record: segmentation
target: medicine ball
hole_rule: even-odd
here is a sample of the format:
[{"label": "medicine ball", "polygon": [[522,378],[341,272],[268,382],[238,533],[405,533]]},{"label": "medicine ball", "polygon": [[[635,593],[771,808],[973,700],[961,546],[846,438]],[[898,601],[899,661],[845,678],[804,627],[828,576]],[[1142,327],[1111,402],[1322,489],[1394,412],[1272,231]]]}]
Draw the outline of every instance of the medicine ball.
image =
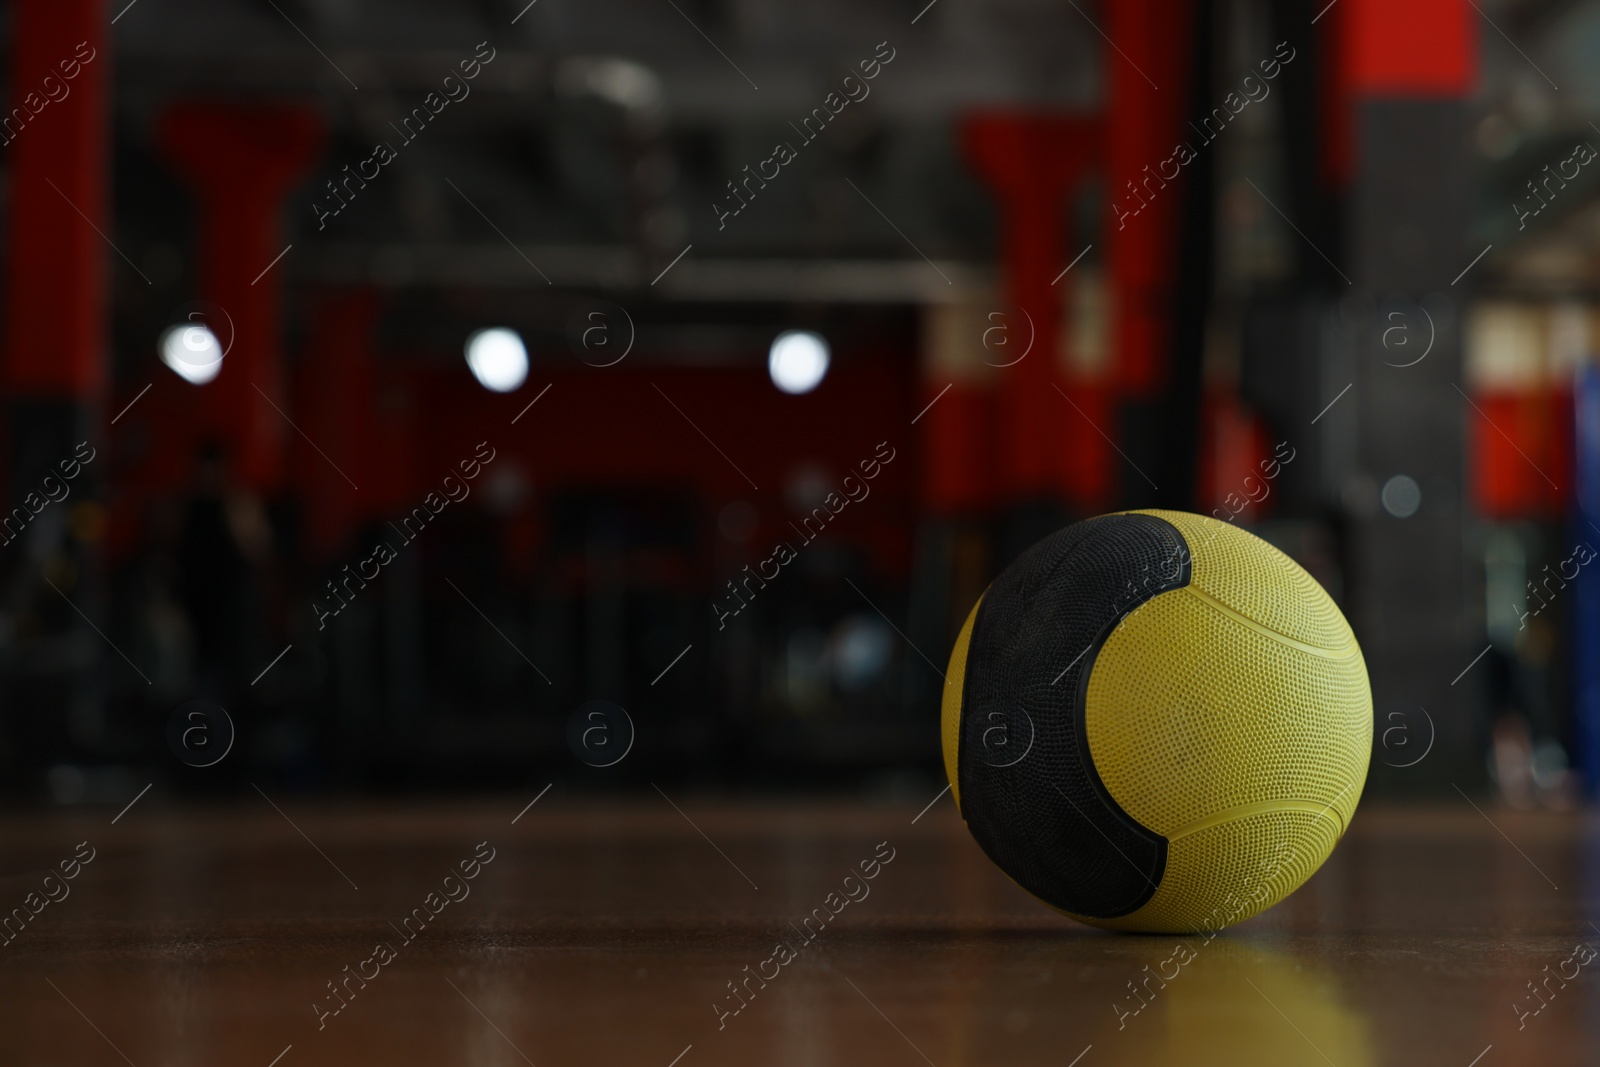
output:
[{"label": "medicine ball", "polygon": [[1304,883],[1329,855],[1354,814],[1366,775],[1372,734],[1371,696],[1363,658],[1348,623],[1321,585],[1283,553],[1241,528],[1191,513],[1149,510],[1099,516],[1062,529],[1029,549],[993,582],[969,613],[951,655],[941,716],[945,766],[960,813],[980,846],[1018,885],[1076,920],[1129,931],[1196,932],[1228,926],[1273,905]]}]

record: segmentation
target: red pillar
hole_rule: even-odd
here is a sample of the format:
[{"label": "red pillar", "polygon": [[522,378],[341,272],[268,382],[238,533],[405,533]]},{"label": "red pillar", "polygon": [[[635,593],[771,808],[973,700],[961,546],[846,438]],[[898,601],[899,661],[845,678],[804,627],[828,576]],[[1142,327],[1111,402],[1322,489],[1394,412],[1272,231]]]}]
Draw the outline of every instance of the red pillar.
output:
[{"label": "red pillar", "polygon": [[1161,164],[1173,156],[1178,141],[1196,142],[1196,135],[1182,136],[1182,117],[1189,90],[1187,44],[1194,13],[1189,0],[1113,0],[1105,6],[1105,32],[1116,47],[1103,52],[1109,95],[1107,122],[1107,238],[1113,308],[1112,343],[1119,385],[1127,392],[1147,396],[1163,387],[1170,344],[1170,325],[1182,178],[1163,180]]},{"label": "red pillar", "polygon": [[280,355],[281,262],[261,274],[286,247],[279,218],[284,196],[310,165],[321,140],[320,123],[313,113],[301,107],[182,104],[170,111],[160,127],[163,148],[198,190],[202,213],[200,262],[203,294],[226,315],[219,337],[231,322],[233,341],[216,381],[206,386],[205,431],[229,444],[237,475],[257,488],[276,489],[283,475],[285,438],[294,432],[285,420],[287,409]]},{"label": "red pillar", "polygon": [[99,396],[105,385],[106,269],[111,250],[96,228],[114,238],[107,210],[107,90],[110,58],[105,47],[105,19],[100,0],[17,0],[12,21],[12,111],[1,118],[0,141],[10,155],[7,264],[7,319],[4,333],[3,382],[11,396],[87,402]]},{"label": "red pillar", "polygon": [[1001,113],[971,116],[963,122],[962,135],[968,161],[997,195],[1001,216],[1000,248],[1007,308],[997,308],[1014,345],[1032,328],[1033,345],[1026,358],[1001,370],[995,425],[1001,494],[1013,501],[1054,497],[1061,487],[1064,456],[1082,457],[1084,448],[1099,451],[1076,435],[1077,416],[1056,389],[1061,380],[1057,369],[1062,327],[1060,288],[1052,284],[1079,248],[1064,255],[1065,210],[1072,190],[1099,154],[1099,121],[1066,116]]}]

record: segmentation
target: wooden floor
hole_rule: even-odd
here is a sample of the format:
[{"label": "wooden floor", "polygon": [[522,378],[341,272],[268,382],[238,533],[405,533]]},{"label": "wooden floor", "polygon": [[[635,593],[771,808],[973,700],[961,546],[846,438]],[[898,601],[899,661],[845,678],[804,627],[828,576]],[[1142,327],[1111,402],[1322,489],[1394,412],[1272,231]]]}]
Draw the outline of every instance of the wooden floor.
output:
[{"label": "wooden floor", "polygon": [[[556,788],[518,817],[533,793],[497,804],[305,807],[278,797],[228,808],[180,809],[148,795],[112,825],[113,812],[0,816],[0,909],[41,907],[0,952],[0,1064],[109,1067],[380,1065],[905,1065],[1311,1064],[1559,1067],[1600,1062],[1600,959],[1600,926],[1600,821],[1592,815],[1522,814],[1460,803],[1424,809],[1363,807],[1332,860],[1289,902],[1214,939],[1110,935],[1063,920],[1013,887],[975,847],[945,795],[914,824],[919,808],[789,804],[711,805],[673,794],[620,805],[573,801]],[[42,904],[45,871],[93,848],[73,880],[48,883],[58,901]],[[864,898],[842,904],[847,874],[879,857]],[[802,938],[801,920],[818,907],[833,917],[814,938]],[[738,1000],[728,989],[758,970],[771,977]],[[476,877],[446,882],[463,860]]]}]

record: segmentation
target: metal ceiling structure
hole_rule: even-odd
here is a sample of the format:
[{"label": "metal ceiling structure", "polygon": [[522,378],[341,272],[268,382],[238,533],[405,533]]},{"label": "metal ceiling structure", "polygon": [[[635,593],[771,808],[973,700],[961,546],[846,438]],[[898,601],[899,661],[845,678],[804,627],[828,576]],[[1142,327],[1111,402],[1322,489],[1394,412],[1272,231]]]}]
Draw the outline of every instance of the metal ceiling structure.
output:
[{"label": "metal ceiling structure", "polygon": [[[687,244],[696,250],[663,291],[677,299],[926,301],[952,285],[923,262],[922,252],[951,280],[984,282],[993,226],[989,198],[958,157],[950,116],[995,105],[1085,112],[1099,107],[1101,41],[1088,15],[1034,0],[984,5],[877,3],[791,10],[777,3],[557,2],[477,4],[139,0],[121,11],[114,28],[119,220],[131,258],[171,275],[182,191],[151,147],[163,114],[177,101],[199,96],[307,104],[327,126],[323,158],[286,207],[295,252],[283,264],[291,282],[512,287],[542,283],[598,289],[641,288]],[[327,186],[387,140],[400,158],[334,218],[321,216]],[[738,219],[719,218],[718,202],[732,203],[727,185],[768,160],[777,142],[793,144],[796,157]],[[423,132],[401,124],[474,51],[493,56]],[[816,108],[830,120],[803,127]],[[863,61],[878,68],[870,81],[860,76]]]}]

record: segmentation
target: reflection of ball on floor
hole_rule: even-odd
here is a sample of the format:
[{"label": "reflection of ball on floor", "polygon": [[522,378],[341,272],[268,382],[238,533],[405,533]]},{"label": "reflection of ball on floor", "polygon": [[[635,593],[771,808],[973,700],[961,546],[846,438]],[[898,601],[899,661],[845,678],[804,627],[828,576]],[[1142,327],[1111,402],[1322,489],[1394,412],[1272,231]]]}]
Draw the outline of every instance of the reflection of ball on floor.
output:
[{"label": "reflection of ball on floor", "polygon": [[1054,907],[1092,925],[1128,930],[1190,932],[1230,925],[1273,905],[1303,883],[1327,857],[1349,823],[1365,780],[1372,733],[1371,697],[1360,649],[1343,615],[1320,586],[1288,557],[1250,533],[1210,518],[1180,512],[1142,511],[1097,517],[1058,531],[1019,557],[991,584],[965,622],[952,654],[941,719],[945,764],[961,814],[980,845],[1018,884]]}]

